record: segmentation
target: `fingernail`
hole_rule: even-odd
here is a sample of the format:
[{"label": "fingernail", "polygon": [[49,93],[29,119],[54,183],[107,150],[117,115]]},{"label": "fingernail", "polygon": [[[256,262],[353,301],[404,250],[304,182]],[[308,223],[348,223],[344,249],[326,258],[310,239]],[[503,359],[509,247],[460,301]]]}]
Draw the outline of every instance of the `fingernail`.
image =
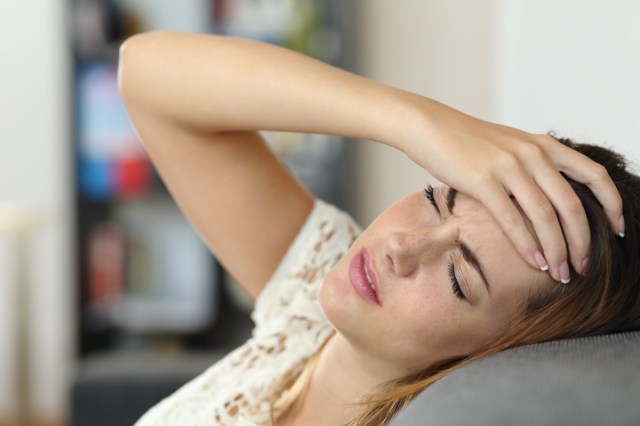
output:
[{"label": "fingernail", "polygon": [[568,264],[566,260],[560,264],[559,269],[560,278],[562,283],[567,285],[570,281],[570,272]]},{"label": "fingernail", "polygon": [[546,260],[540,251],[536,251],[534,254],[534,259],[540,268],[541,271],[547,271],[549,268],[548,264]]},{"label": "fingernail", "polygon": [[624,217],[625,216],[621,215],[618,222],[619,227],[619,231],[618,235],[621,237],[625,237],[625,222]]},{"label": "fingernail", "polygon": [[589,261],[589,257],[585,257],[583,261],[582,262],[582,274],[584,274],[588,266]]}]

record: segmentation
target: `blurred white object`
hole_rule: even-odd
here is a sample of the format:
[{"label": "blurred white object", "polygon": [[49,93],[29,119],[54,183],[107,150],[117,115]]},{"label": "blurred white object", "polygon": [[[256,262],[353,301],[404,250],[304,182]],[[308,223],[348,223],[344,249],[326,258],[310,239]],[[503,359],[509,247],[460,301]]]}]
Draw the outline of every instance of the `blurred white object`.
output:
[{"label": "blurred white object", "polygon": [[40,226],[44,221],[44,215],[38,208],[24,204],[3,202],[0,205],[0,233],[5,234],[15,234],[23,232],[29,232]]},{"label": "blurred white object", "polygon": [[15,410],[14,415],[15,425],[28,425],[30,420],[30,393],[29,384],[31,379],[30,374],[29,320],[30,316],[29,305],[29,261],[28,257],[29,241],[34,232],[45,225],[44,214],[40,209],[22,204],[12,203],[0,203],[0,238],[12,238],[16,249],[15,300],[15,323],[16,327],[14,353],[15,372],[14,391]]}]

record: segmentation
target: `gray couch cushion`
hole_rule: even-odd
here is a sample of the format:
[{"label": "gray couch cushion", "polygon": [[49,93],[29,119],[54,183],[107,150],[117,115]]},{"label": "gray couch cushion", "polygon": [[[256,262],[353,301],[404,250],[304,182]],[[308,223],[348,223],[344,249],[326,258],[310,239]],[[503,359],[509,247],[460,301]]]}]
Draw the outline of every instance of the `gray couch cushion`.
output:
[{"label": "gray couch cushion", "polygon": [[480,360],[454,372],[425,390],[401,413],[390,423],[394,426],[421,425],[447,426],[451,425],[522,426],[570,425],[592,426],[636,426],[640,425],[640,331],[550,342],[512,349]]}]

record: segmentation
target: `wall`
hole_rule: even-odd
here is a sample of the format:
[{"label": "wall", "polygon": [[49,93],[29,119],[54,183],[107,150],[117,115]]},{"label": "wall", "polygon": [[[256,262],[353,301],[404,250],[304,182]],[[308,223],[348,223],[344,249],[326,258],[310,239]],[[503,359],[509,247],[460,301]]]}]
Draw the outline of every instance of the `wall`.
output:
[{"label": "wall", "polygon": [[[419,93],[479,117],[491,118],[493,110],[493,82],[492,77],[494,58],[493,34],[495,1],[455,0],[359,0],[356,33],[358,49],[358,72],[368,77],[396,87]],[[356,149],[357,166],[354,177],[354,193],[358,200],[355,210],[359,222],[366,225],[389,204],[407,193],[423,187],[434,180],[402,154],[385,146],[360,142]]]},{"label": "wall", "polygon": [[[640,2],[633,0],[565,0],[561,2],[550,0],[395,0],[358,0],[358,72],[379,81],[431,97],[477,117],[540,133],[550,130],[588,142],[614,147],[638,162],[640,158],[640,83],[637,77],[640,73]],[[353,174],[357,219],[365,225],[396,198],[423,185],[432,179],[399,153],[380,145],[360,142],[356,148],[357,166]]]},{"label": "wall", "polygon": [[565,0],[561,2],[549,0],[501,0],[498,7],[496,41],[497,56],[495,83],[497,100],[496,119],[510,125],[537,132],[545,132],[553,128],[561,134],[593,143],[611,146],[640,161],[640,80],[640,2],[631,0],[613,0],[605,2],[596,0]]},{"label": "wall", "polygon": [[[66,392],[73,350],[72,325],[73,300],[71,262],[72,241],[71,220],[71,164],[69,140],[69,73],[64,0],[35,0],[26,2],[13,0],[0,2],[0,66],[2,70],[0,114],[0,143],[2,147],[0,158],[0,204],[17,203],[37,209],[46,221],[30,240],[29,288],[32,310],[32,358],[34,402],[40,418],[56,418],[63,415],[66,402]],[[0,237],[0,421],[11,409],[13,395],[10,386],[14,376],[12,355],[15,344],[13,315],[15,307],[10,296],[15,290],[15,252],[12,239]]]}]

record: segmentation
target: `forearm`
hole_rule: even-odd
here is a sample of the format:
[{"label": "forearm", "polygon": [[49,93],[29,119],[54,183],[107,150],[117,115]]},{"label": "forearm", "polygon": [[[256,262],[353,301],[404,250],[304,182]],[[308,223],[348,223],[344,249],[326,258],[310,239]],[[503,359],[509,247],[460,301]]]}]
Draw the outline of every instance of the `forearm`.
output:
[{"label": "forearm", "polygon": [[383,85],[285,49],[263,43],[226,37],[168,32],[157,32],[136,36],[126,41],[121,54],[120,78],[121,90],[129,108],[140,108],[199,132],[254,130],[266,130],[332,134],[379,141],[403,150],[398,144],[413,127],[424,126],[423,118],[429,107],[435,103],[423,97]]},{"label": "forearm", "polygon": [[[177,137],[201,140],[203,147],[212,148],[211,140],[222,140],[223,132],[268,130],[331,134],[378,141],[399,149],[441,181],[482,201],[501,225],[521,254],[532,267],[542,267],[535,257],[543,252],[554,280],[560,280],[560,265],[567,257],[567,243],[571,250],[571,263],[580,271],[589,246],[588,222],[579,200],[560,172],[590,187],[605,209],[613,229],[617,229],[622,211],[622,202],[613,182],[597,163],[544,135],[536,135],[476,119],[424,97],[380,84],[282,48],[257,42],[224,37],[170,32],[156,32],[133,37],[125,43],[120,60],[119,81],[129,114],[147,142],[158,140],[174,141]],[[532,224],[540,242],[536,240],[512,200],[516,200]],[[159,152],[181,144],[153,143]],[[208,159],[219,158],[222,164],[227,160],[209,150]],[[165,162],[170,169],[175,155],[167,153]],[[254,138],[255,134],[248,132],[245,136]]]}]

